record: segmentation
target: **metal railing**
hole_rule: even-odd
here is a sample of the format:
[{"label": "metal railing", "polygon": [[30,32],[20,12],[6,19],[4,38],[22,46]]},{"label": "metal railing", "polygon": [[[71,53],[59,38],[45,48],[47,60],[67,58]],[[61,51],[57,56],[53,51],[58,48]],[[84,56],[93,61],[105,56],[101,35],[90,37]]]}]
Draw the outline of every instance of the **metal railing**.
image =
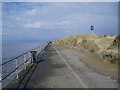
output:
[{"label": "metal railing", "polygon": [[[2,87],[4,87],[10,83],[13,79],[18,78],[19,78],[19,74],[22,70],[26,69],[27,65],[30,63],[32,63],[30,62],[34,59],[33,58],[31,54],[31,52],[29,51],[25,53],[16,57],[1,64],[0,67],[2,67],[2,77],[0,83],[2,83]],[[44,51],[44,48],[49,44],[47,43],[44,44],[30,51],[32,51],[36,51],[37,52],[37,56],[43,49]]]}]

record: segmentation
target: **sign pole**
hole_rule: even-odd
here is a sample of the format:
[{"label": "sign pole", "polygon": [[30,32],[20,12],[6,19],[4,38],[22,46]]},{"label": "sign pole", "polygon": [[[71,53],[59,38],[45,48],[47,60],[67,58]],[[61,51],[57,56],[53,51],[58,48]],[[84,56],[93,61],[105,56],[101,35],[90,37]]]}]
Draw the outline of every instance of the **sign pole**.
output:
[{"label": "sign pole", "polygon": [[[91,29],[93,35],[94,33],[93,34],[94,26],[91,26]],[[94,41],[94,37],[92,36],[92,41]]]}]

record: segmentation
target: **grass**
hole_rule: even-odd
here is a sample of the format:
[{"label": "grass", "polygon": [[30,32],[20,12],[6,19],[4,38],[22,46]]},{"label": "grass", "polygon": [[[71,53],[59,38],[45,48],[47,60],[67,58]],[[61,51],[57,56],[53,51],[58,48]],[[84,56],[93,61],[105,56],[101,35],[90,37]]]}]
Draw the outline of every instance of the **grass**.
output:
[{"label": "grass", "polygon": [[85,49],[86,49],[90,52],[94,53],[98,51],[99,51],[99,47],[95,44],[95,42],[91,40],[83,39],[80,46],[84,48]]},{"label": "grass", "polygon": [[110,52],[108,51],[103,51],[105,52],[101,52],[102,56],[107,59],[110,59],[108,60],[112,63],[118,63],[119,59],[118,58],[118,54],[111,51]]},{"label": "grass", "polygon": [[[114,63],[118,63],[118,46],[120,43],[120,35],[119,33],[116,37],[114,36],[104,35],[98,36],[94,34],[86,34],[84,35],[71,35],[67,37],[62,38],[59,40],[53,41],[53,43],[60,45],[68,46],[69,47],[74,47],[81,48],[85,50],[87,50],[91,53],[96,53],[102,55],[104,59],[108,59],[109,61]],[[95,38],[94,39],[94,40],[91,39]]]}]

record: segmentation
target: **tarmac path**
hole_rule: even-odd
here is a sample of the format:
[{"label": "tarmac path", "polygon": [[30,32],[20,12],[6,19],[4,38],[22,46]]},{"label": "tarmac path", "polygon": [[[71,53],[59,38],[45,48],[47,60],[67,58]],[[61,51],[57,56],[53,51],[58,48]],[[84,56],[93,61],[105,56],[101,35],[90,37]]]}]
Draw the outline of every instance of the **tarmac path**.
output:
[{"label": "tarmac path", "polygon": [[81,60],[81,58],[66,49],[63,49],[58,46],[51,44],[48,47],[47,45],[46,51],[42,59],[42,62],[38,63],[36,68],[27,84],[26,88],[116,88],[118,87],[116,82],[110,78],[101,74],[100,74],[96,72],[90,68],[85,65]]}]

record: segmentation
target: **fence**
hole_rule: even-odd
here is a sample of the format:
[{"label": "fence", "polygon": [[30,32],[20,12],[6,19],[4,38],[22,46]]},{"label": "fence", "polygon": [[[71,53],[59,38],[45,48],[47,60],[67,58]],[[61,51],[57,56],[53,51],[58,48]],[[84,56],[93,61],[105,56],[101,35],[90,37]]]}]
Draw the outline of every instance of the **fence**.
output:
[{"label": "fence", "polygon": [[[4,87],[10,83],[13,79],[18,78],[19,78],[19,74],[22,70],[26,69],[27,66],[30,62],[31,64],[31,62],[33,58],[31,54],[31,52],[29,51],[25,53],[16,57],[1,64],[0,67],[2,67],[2,77],[0,83],[2,83],[2,87]],[[43,49],[44,51],[44,48],[49,44],[47,43],[44,44],[30,51],[32,51],[36,51],[37,52],[37,56]]]}]

